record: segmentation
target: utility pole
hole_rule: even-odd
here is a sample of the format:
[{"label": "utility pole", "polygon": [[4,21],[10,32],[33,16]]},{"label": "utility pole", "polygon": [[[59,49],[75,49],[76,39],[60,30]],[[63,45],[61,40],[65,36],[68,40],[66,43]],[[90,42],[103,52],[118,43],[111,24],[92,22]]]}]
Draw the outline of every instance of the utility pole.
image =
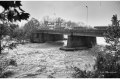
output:
[{"label": "utility pole", "polygon": [[88,24],[88,6],[86,6],[87,10],[87,26]]}]

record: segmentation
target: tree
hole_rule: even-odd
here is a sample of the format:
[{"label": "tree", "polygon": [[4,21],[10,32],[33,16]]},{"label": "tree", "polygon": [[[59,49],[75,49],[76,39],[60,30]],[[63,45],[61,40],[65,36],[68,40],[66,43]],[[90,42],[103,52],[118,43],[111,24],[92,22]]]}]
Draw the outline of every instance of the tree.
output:
[{"label": "tree", "polygon": [[40,23],[37,19],[33,18],[29,21],[27,21],[29,22],[25,24],[23,28],[24,30],[24,34],[26,39],[30,39],[32,32],[36,31],[40,26]]},{"label": "tree", "polygon": [[0,34],[0,53],[1,55],[1,51],[3,48],[1,46],[1,41],[6,34],[7,33],[1,32],[1,30],[2,31],[6,30],[6,26],[9,26],[9,24],[17,21],[26,20],[29,18],[29,13],[27,13],[20,7],[22,6],[21,1],[0,1],[0,7],[1,5],[4,9],[5,10],[1,13],[0,14],[0,20],[1,24],[0,27],[0,31],[1,33]]},{"label": "tree", "polygon": [[5,35],[9,35],[12,39],[13,33],[14,35],[14,30],[20,26],[16,24],[10,24],[8,25],[7,25],[5,29],[7,31],[2,30],[7,34]]},{"label": "tree", "polygon": [[110,26],[105,30],[107,30],[104,34],[105,39],[106,41],[109,45],[109,46],[107,45],[105,50],[101,52],[98,53],[100,54],[98,54],[95,67],[97,68],[96,73],[97,74],[100,76],[98,77],[112,78],[110,77],[115,78],[119,78],[120,76],[120,39],[119,41],[120,35],[120,30],[119,21],[117,19],[117,15],[113,15],[112,20],[112,25]]},{"label": "tree", "polygon": [[71,28],[75,27],[79,27],[80,26],[76,23],[71,21],[67,21],[67,23],[66,21],[67,27],[73,27]]},{"label": "tree", "polygon": [[56,19],[56,24],[57,22],[56,27],[61,27],[61,26],[64,22],[64,20],[63,19],[59,17],[59,18]]},{"label": "tree", "polygon": [[110,45],[112,49],[110,50],[115,51],[120,50],[120,49],[118,49],[119,44],[120,46],[120,39],[119,41],[120,35],[120,28],[119,23],[120,21],[117,20],[117,15],[113,15],[112,19],[111,22],[112,20],[112,25],[108,27],[106,32],[104,33],[106,42],[109,44],[110,44]]},{"label": "tree", "polygon": [[17,40],[17,43],[21,43],[19,44],[26,42],[24,41],[25,39],[25,33],[23,28],[17,28],[12,32],[12,36],[11,34],[12,38],[13,38]]}]

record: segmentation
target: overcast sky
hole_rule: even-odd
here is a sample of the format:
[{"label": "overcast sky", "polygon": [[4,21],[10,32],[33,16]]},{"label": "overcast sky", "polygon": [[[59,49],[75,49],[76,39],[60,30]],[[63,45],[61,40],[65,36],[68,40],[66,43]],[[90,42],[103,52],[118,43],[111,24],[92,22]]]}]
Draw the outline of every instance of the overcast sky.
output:
[{"label": "overcast sky", "polygon": [[[29,13],[30,13],[31,17],[33,17],[39,20],[40,21],[45,16],[51,16],[66,18],[64,19],[71,20],[77,22],[81,21],[82,22],[87,23],[87,8],[88,10],[88,24],[92,26],[105,25],[111,24],[111,21],[110,21],[113,14],[117,14],[119,19],[120,19],[120,1],[22,1],[22,2],[23,7],[22,5],[23,10],[24,10]],[[87,5],[88,7],[88,8],[86,7]],[[54,14],[55,12],[56,16]]]}]

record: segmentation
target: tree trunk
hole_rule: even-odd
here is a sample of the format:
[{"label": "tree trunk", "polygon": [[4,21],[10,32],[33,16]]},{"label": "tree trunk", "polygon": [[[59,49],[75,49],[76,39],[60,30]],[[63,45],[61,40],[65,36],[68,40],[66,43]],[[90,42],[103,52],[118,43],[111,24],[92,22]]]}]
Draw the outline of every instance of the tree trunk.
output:
[{"label": "tree trunk", "polygon": [[1,53],[1,34],[0,36],[0,55]]}]

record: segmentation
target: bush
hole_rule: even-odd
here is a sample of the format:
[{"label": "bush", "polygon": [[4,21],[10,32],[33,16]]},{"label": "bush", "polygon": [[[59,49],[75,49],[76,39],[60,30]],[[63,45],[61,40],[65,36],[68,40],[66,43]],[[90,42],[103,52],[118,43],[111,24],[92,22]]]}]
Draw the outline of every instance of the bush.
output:
[{"label": "bush", "polygon": [[91,71],[82,70],[77,67],[73,67],[73,68],[75,72],[75,73],[72,74],[72,77],[75,78],[92,78],[93,74]]},{"label": "bush", "polygon": [[7,78],[13,75],[15,73],[12,71],[8,71],[3,73],[0,75],[0,78]]},{"label": "bush", "polygon": [[99,53],[99,56],[98,54],[95,66],[96,72],[100,75],[102,75],[102,77],[107,78],[119,78],[120,76],[120,64],[118,58],[119,57],[116,57],[112,54],[111,53],[107,53],[103,55]]},{"label": "bush", "polygon": [[75,67],[73,68],[75,72],[75,73],[72,74],[72,77],[77,78],[120,78],[120,62],[119,58],[115,57],[110,53],[107,53],[99,52],[96,59],[95,64],[93,67],[94,67],[94,71],[90,71],[82,70],[77,67]]},{"label": "bush", "polygon": [[11,65],[12,66],[17,66],[17,64],[15,60],[13,59],[2,58],[0,61],[0,78],[6,78],[12,75],[13,75],[14,72],[12,71],[7,71],[6,68]]}]

